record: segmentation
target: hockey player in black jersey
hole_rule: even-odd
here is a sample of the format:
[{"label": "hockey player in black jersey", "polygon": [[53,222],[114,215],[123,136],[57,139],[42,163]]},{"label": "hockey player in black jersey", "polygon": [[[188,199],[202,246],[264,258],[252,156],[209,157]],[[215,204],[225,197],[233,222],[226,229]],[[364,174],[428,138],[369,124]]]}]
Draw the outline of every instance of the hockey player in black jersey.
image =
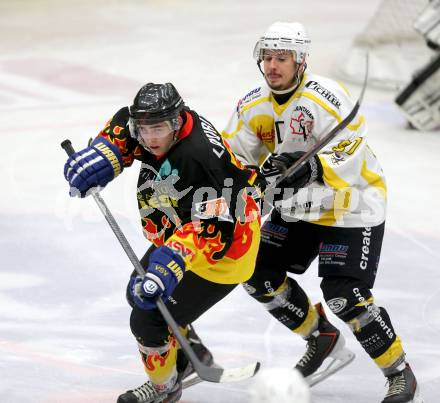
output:
[{"label": "hockey player in black jersey", "polygon": [[143,278],[133,271],[127,289],[127,298],[132,308],[130,326],[138,344],[144,367],[149,379],[146,383],[119,396],[118,403],[177,402],[182,394],[182,379],[192,372],[192,368],[156,307],[155,298],[161,297],[200,359],[207,364],[212,364],[212,355],[202,343],[190,324],[234,289],[236,285],[249,279],[253,272],[260,236],[260,218],[258,208],[251,195],[254,191],[255,171],[246,168],[237,161],[211,123],[187,107],[172,84],[157,84],[149,83],[141,88],[135,98],[132,106],[121,108],[88,147],[70,156],[65,166],[65,176],[71,187],[70,195],[84,197],[97,189],[105,186],[136,160],[141,162],[137,192],[137,197],[144,234],[153,244],[140,261],[147,273]]}]

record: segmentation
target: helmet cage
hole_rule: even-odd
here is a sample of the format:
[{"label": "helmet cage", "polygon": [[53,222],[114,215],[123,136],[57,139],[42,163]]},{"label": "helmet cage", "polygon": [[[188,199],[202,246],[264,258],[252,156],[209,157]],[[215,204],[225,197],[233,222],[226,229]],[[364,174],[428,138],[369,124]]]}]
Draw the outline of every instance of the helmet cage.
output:
[{"label": "helmet cage", "polygon": [[130,117],[128,122],[130,131],[130,133],[134,138],[138,139],[141,137],[139,128],[142,126],[155,125],[153,124],[159,123],[166,122],[169,129],[169,133],[179,130],[179,121],[177,116],[170,119],[162,120],[159,121],[157,120],[153,122],[149,119],[140,118],[136,118]]},{"label": "helmet cage", "polygon": [[307,55],[307,48],[304,44],[292,43],[292,40],[287,38],[261,37],[259,41],[256,44],[253,53],[253,57],[259,62],[263,62],[264,50],[282,50],[291,51],[293,55],[294,60],[298,63],[302,63],[305,59]]}]

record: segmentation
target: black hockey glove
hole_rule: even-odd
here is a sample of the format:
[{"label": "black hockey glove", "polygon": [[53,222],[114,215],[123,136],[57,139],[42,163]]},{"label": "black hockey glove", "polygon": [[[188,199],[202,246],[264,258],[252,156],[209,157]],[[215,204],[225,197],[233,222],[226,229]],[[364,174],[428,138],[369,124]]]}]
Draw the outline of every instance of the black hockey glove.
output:
[{"label": "black hockey glove", "polygon": [[[285,178],[280,184],[281,187],[288,187],[293,188],[297,191],[301,188],[305,187],[317,180],[322,181],[323,170],[322,165],[317,154],[311,158],[295,173]],[[279,155],[273,156],[271,160],[274,167],[282,174],[296,162],[306,152],[298,151],[293,153],[283,153]]]},{"label": "black hockey glove", "polygon": [[246,168],[253,170],[256,174],[257,176],[254,182],[254,186],[259,189],[259,190],[263,194],[267,186],[267,182],[265,177],[262,173],[259,167],[254,165],[246,165]]}]

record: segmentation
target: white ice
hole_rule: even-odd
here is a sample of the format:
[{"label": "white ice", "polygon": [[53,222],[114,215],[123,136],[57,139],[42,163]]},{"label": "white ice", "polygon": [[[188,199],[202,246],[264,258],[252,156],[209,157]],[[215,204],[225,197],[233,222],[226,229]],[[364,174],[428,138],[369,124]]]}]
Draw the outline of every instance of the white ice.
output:
[{"label": "white ice", "polygon": [[[313,40],[309,68],[316,73],[331,75],[335,64],[342,63],[351,41],[371,16],[378,2],[298,0],[258,1],[98,0],[80,1],[16,0],[0,2],[0,184],[0,401],[4,403],[29,403],[114,402],[121,392],[141,384],[145,377],[128,324],[129,308],[125,301],[125,285],[132,267],[92,200],[70,199],[62,171],[66,157],[58,143],[69,137],[77,149],[85,146],[119,107],[129,104],[142,83],[173,81],[189,105],[223,128],[237,101],[260,77],[251,54],[258,35],[274,20],[300,20],[306,25]],[[405,120],[393,104],[394,93],[368,89],[363,107],[370,129],[370,143],[386,171],[389,190],[389,207],[386,236],[375,291],[377,303],[388,309],[428,403],[440,402],[440,311],[438,305],[440,298],[440,217],[439,210],[440,134],[405,130]],[[198,331],[221,365],[232,368],[258,360],[265,366],[292,366],[304,350],[304,343],[272,319],[240,287],[196,322]],[[331,315],[358,356],[352,365],[312,390],[313,403],[363,403],[380,402],[385,392],[385,379],[362,350],[344,324]],[[140,257],[148,246],[140,230],[135,195],[138,164],[101,192]],[[185,392],[182,402],[246,402],[249,382],[234,384],[202,384]],[[315,301],[321,299],[316,264],[299,280]],[[359,87],[351,85],[352,94],[359,94]]]}]

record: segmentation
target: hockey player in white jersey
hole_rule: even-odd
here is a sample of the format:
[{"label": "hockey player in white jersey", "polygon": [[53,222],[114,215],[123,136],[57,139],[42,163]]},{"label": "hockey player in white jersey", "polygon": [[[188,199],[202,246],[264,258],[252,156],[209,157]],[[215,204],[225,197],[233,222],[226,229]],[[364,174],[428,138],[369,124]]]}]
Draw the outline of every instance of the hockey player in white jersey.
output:
[{"label": "hockey player in white jersey", "polygon": [[[388,391],[382,403],[420,402],[416,378],[406,360],[400,337],[396,333],[386,309],[377,305],[371,292],[377,272],[384,231],[386,199],[386,184],[382,170],[375,156],[367,144],[365,118],[359,112],[347,127],[331,142],[297,172],[284,180],[271,201],[275,206],[262,229],[262,237],[254,275],[245,284],[246,291],[258,301],[279,321],[307,341],[307,351],[295,366],[312,385],[349,363],[354,355],[344,347],[344,340],[338,329],[328,322],[321,304],[313,305],[304,291],[289,273],[302,274],[317,256],[319,260],[319,273],[323,295],[330,310],[350,327],[357,340],[388,379]],[[277,22],[271,25],[255,45],[254,56],[265,79],[240,99],[223,135],[242,163],[260,167],[268,182],[280,175],[349,114],[354,104],[347,90],[334,80],[306,72],[309,40],[302,24]]]}]

